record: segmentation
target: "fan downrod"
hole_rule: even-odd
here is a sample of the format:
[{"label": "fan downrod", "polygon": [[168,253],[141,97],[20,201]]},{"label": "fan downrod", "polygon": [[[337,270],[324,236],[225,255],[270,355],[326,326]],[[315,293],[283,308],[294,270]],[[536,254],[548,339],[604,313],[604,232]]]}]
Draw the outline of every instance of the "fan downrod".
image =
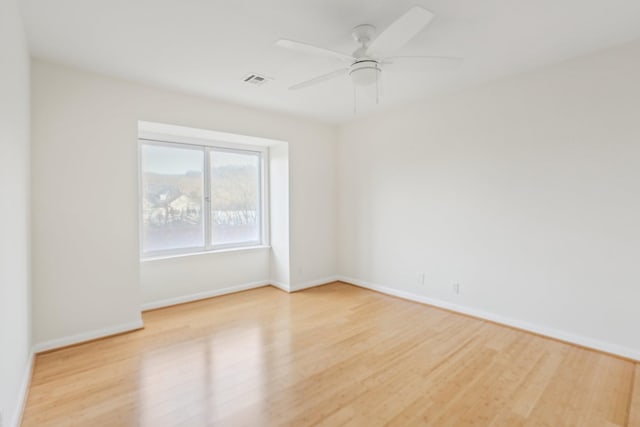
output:
[{"label": "fan downrod", "polygon": [[357,26],[353,28],[352,33],[353,38],[364,47],[367,47],[373,39],[376,32],[375,26],[368,24],[363,24]]}]

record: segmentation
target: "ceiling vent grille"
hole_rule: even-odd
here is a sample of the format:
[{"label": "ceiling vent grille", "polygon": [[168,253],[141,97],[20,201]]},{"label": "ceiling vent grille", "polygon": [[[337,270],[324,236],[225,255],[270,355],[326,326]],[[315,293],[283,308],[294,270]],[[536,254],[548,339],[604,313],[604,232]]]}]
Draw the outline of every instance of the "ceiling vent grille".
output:
[{"label": "ceiling vent grille", "polygon": [[259,86],[267,82],[269,79],[265,76],[259,74],[253,73],[250,74],[244,77],[243,81],[250,84]]}]

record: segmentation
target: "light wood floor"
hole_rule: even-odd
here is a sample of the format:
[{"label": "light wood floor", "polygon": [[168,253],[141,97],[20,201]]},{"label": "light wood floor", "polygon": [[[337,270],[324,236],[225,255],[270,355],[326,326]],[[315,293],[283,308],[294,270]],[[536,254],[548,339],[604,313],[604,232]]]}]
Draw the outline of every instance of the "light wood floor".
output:
[{"label": "light wood floor", "polygon": [[640,426],[640,369],[632,362],[431,307],[338,283],[290,294],[269,287],[144,313],[146,329],[37,356],[32,384],[24,418],[24,426],[111,426],[296,425],[418,425],[451,426],[477,425],[508,426]]}]

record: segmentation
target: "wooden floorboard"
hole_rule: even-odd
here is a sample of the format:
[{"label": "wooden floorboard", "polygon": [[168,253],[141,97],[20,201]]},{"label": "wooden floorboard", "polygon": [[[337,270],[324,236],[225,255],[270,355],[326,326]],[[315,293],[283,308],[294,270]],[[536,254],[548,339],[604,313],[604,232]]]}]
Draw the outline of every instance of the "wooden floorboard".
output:
[{"label": "wooden floorboard", "polygon": [[640,364],[636,364],[635,371],[634,382],[634,386],[632,394],[632,398],[630,402],[629,409],[629,427],[640,427]]},{"label": "wooden floorboard", "polygon": [[548,426],[640,426],[640,371],[633,362],[421,304],[405,301],[345,284],[337,283],[290,294],[268,287],[143,313],[145,329],[37,356],[23,426],[93,426],[319,425]]}]

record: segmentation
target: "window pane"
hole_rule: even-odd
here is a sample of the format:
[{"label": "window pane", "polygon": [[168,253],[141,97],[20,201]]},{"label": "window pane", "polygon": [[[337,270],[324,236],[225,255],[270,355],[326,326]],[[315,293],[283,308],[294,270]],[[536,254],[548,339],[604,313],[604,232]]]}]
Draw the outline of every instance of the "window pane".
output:
[{"label": "window pane", "polygon": [[141,146],[143,197],[142,203],[143,235],[143,252],[146,253],[166,250],[204,247],[203,193],[204,150],[198,149],[182,148],[145,144]]},{"label": "window pane", "polygon": [[260,193],[260,155],[256,153],[245,153],[222,151],[210,151],[211,207],[211,240],[213,245],[223,245],[249,243],[257,243],[261,242]]}]

